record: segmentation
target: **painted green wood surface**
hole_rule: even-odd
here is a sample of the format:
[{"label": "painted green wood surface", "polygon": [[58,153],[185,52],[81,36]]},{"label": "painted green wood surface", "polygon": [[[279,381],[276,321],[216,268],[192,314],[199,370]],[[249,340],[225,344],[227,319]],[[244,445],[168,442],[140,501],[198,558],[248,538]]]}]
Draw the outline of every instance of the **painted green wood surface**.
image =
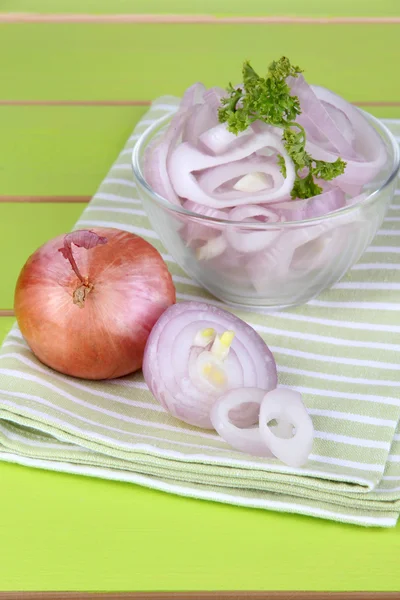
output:
[{"label": "painted green wood surface", "polygon": [[[4,317],[0,318],[0,343],[2,342],[4,338],[11,328],[15,320],[11,317]],[[0,591],[2,588],[2,581],[0,576]],[[0,476],[2,479],[2,473]],[[1,547],[1,542],[0,544],[0,549]]]},{"label": "painted green wood surface", "polygon": [[0,581],[3,588],[122,590],[316,589],[341,590],[373,589],[386,590],[399,590],[398,558],[400,553],[400,537],[397,531],[374,531],[293,515],[283,515],[180,498],[132,485],[38,471],[11,465],[1,465],[2,494],[1,505],[3,517],[0,523]]},{"label": "painted green wood surface", "polygon": [[1,11],[44,13],[88,13],[92,14],[111,13],[119,13],[176,14],[180,13],[191,14],[244,15],[272,15],[332,16],[398,16],[400,11],[397,0],[382,0],[378,2],[371,0],[354,0],[350,3],[346,0],[325,1],[315,0],[302,1],[298,0],[241,0],[84,0],[19,0],[3,0],[0,4]]},{"label": "painted green wood surface", "polygon": [[399,55],[399,25],[251,25],[79,24],[6,24],[0,25],[0,46],[1,98],[11,100],[56,99],[60,100],[149,99],[164,93],[180,94],[197,79],[208,85],[226,85],[231,81],[240,81],[242,63],[246,58],[251,60],[257,70],[264,71],[271,60],[286,55],[305,69],[308,80],[331,88],[351,101],[391,101],[400,99],[400,78],[393,75],[393,62]]},{"label": "painted green wood surface", "polygon": [[145,107],[56,107],[36,106],[32,107],[0,106],[0,129],[1,133],[0,156],[0,194],[37,195],[92,195],[108,171],[133,129],[134,125],[147,108]]},{"label": "painted green wood surface", "polygon": [[[400,527],[388,531],[370,530],[292,515],[284,515],[184,499],[131,485],[34,470],[0,463],[0,590],[23,589],[117,590],[258,589],[400,590]],[[0,25],[0,100],[69,100],[150,99],[161,93],[179,93],[196,78],[210,85],[237,78],[241,61],[247,56],[261,69],[265,59],[286,52],[306,67],[312,80],[332,87],[352,100],[400,101],[399,77],[393,77],[392,68],[399,55],[400,26],[256,26],[78,25]],[[83,195],[93,193],[144,109],[131,107],[0,107],[0,195]],[[14,284],[24,260],[41,243],[67,229],[76,221],[83,204],[0,204],[0,308],[11,308]],[[200,11],[197,2],[151,0],[132,2],[55,0],[2,0],[0,10],[92,12],[243,12],[243,3],[205,0]],[[396,14],[398,2],[346,2],[309,2],[301,2],[301,14]],[[296,0],[269,3],[252,1],[246,3],[246,14],[291,13],[300,5]],[[400,108],[372,108],[380,116],[400,116]],[[0,341],[11,326],[14,319],[1,317]]]}]

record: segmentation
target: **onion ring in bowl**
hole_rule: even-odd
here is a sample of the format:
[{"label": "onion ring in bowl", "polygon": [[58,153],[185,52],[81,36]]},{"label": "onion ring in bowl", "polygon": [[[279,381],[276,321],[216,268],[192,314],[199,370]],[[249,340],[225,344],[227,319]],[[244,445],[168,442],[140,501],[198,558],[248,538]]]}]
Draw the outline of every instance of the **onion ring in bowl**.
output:
[{"label": "onion ring in bowl", "polygon": [[260,231],[246,229],[245,222],[257,222],[256,217],[264,217],[264,223],[276,223],[277,225],[286,219],[275,211],[259,206],[251,205],[237,207],[232,209],[229,214],[229,218],[234,222],[243,221],[244,225],[242,230],[236,225],[228,226],[225,232],[225,236],[231,247],[240,252],[248,253],[263,250],[272,244],[277,237],[281,235],[281,231],[277,226],[277,229],[266,230],[260,221]]},{"label": "onion ring in bowl", "polygon": [[[341,97],[326,89],[318,86],[313,86],[316,96],[322,101],[329,103],[346,115],[353,125],[355,133],[355,140],[354,144],[356,153],[355,157],[351,155],[341,154],[341,158],[347,163],[344,173],[335,178],[335,184],[340,185],[341,183],[362,186],[374,179],[386,161],[387,155],[384,144],[380,136],[368,122],[360,111]],[[315,159],[333,162],[339,157],[339,153],[326,150],[313,141],[307,139],[306,149]]]},{"label": "onion ring in bowl", "polygon": [[[226,208],[251,203],[277,202],[289,193],[293,186],[295,175],[293,163],[286,151],[281,140],[273,133],[265,133],[249,135],[239,147],[235,147],[224,154],[219,156],[211,156],[206,154],[186,143],[179,144],[172,152],[169,164],[169,173],[171,182],[176,194],[183,198],[189,199],[197,203],[216,208]],[[198,171],[244,159],[264,147],[271,147],[284,157],[287,175],[279,189],[268,189],[263,192],[249,196],[243,195],[239,198],[223,200],[210,195],[202,189],[193,173]]]}]

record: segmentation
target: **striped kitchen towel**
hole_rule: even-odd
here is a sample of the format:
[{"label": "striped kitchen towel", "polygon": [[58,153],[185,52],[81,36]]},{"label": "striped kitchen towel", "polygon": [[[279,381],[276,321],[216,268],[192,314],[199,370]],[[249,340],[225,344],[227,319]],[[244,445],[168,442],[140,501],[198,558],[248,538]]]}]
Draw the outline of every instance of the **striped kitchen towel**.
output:
[{"label": "striped kitchen towel", "polygon": [[[242,310],[233,312],[253,326],[266,340],[276,358],[280,383],[302,391],[315,427],[315,444],[309,462],[304,468],[290,468],[273,459],[255,458],[232,450],[213,432],[200,430],[178,421],[167,414],[149,392],[140,373],[108,382],[89,382],[66,377],[47,368],[33,356],[15,325],[0,351],[0,459],[30,466],[130,482],[176,494],[244,506],[296,513],[368,526],[395,526],[400,510],[400,248],[400,196],[398,192],[380,231],[371,246],[345,279],[304,306],[271,314]],[[179,99],[164,97],[155,102],[139,124],[75,228],[102,226],[122,228],[143,236],[162,253],[174,278],[178,299],[216,301],[184,274],[162,246],[143,211],[131,174],[131,151],[137,138],[151,122],[176,108]],[[400,137],[400,121],[385,121],[395,134]]]}]

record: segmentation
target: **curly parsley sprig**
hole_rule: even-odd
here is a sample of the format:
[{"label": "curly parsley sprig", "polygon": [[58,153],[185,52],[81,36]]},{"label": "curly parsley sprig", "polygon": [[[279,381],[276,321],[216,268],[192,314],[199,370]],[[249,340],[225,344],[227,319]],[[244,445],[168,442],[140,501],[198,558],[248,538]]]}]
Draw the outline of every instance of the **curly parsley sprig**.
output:
[{"label": "curly parsley sprig", "polygon": [[[266,78],[258,76],[247,60],[243,66],[243,86],[234,88],[230,83],[227,89],[228,97],[223,98],[219,110],[219,122],[226,122],[230,131],[236,134],[247,129],[255,120],[260,120],[266,123],[283,129],[282,137],[284,145],[295,166],[296,176],[291,194],[293,198],[307,198],[320,194],[323,189],[313,180],[316,178],[328,181],[333,179],[344,172],[346,164],[340,157],[332,163],[314,159],[305,149],[306,141],[306,132],[300,124],[295,122],[296,117],[301,113],[299,98],[290,94],[290,89],[286,81],[289,76],[296,77],[303,72],[298,66],[293,66],[287,57],[282,57],[279,61],[275,61],[270,64]],[[286,165],[283,157],[279,154],[278,161],[282,174],[286,178]]]}]

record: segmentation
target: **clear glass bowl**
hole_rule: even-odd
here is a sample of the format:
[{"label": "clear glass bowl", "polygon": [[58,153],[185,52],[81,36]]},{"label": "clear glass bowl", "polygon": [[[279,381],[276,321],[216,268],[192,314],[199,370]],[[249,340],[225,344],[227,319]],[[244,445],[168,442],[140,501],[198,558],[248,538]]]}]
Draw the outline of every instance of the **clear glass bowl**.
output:
[{"label": "clear glass bowl", "polygon": [[[364,116],[380,135],[386,147],[388,159],[385,166],[370,185],[368,191],[359,202],[324,216],[307,220],[275,223],[250,222],[238,222],[202,216],[171,203],[157,194],[147,183],[143,174],[144,155],[150,143],[165,130],[171,119],[169,115],[157,121],[142,134],[132,153],[133,174],[144,208],[153,227],[167,250],[185,272],[216,297],[222,301],[232,305],[262,307],[273,309],[302,305],[339,281],[360,258],[373,239],[382,222],[394,194],[399,164],[399,148],[392,134],[379,120],[363,111]],[[267,236],[271,243],[264,252],[249,253],[241,251],[247,235]],[[208,243],[206,249],[200,250],[206,239]],[[229,241],[234,243],[234,249]]]}]

